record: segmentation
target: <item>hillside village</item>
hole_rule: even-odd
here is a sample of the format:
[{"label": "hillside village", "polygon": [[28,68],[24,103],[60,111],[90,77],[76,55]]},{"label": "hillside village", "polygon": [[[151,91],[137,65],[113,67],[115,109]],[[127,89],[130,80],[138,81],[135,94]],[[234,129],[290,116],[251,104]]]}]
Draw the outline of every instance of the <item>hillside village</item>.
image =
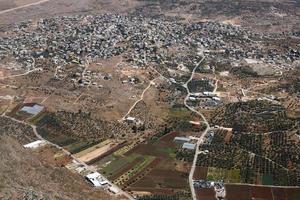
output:
[{"label": "hillside village", "polygon": [[266,195],[271,195],[280,186],[288,191],[300,187],[299,138],[299,85],[295,84],[299,79],[300,54],[299,37],[293,33],[262,33],[237,25],[214,21],[183,21],[176,18],[162,16],[153,18],[133,13],[127,15],[107,13],[56,16],[17,23],[12,29],[0,32],[0,135],[12,137],[21,144],[22,148],[31,153],[49,151],[59,168],[67,169],[69,173],[97,191],[101,189],[112,197],[145,200],[167,199],[178,200],[201,199],[236,200],[237,196],[228,198],[238,190],[245,187],[253,199],[265,199],[255,195],[264,189]]}]

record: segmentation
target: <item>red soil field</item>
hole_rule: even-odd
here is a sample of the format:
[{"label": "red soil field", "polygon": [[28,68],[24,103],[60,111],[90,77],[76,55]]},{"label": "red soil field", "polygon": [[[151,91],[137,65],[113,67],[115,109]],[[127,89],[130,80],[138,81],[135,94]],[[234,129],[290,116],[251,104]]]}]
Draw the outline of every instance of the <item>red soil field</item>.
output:
[{"label": "red soil field", "polygon": [[195,170],[195,172],[193,178],[196,180],[205,180],[207,176],[208,168],[206,167],[201,167],[197,166]]},{"label": "red soil field", "polygon": [[172,132],[160,138],[161,141],[170,142],[168,141],[173,141],[175,137],[179,135],[180,134],[176,132]]},{"label": "red soil field", "polygon": [[214,189],[212,188],[202,188],[200,189],[195,189],[196,193],[197,199],[202,200],[216,200],[215,193]]},{"label": "red soil field", "polygon": [[226,200],[254,200],[252,199],[259,200],[300,200],[300,187],[298,188],[287,188],[271,187],[261,186],[241,185],[237,185],[227,184],[225,185],[226,193]]},{"label": "red soil field", "polygon": [[258,187],[252,187],[251,190],[251,197],[259,199],[268,199],[272,200],[272,189],[269,187],[262,187],[256,186]]}]

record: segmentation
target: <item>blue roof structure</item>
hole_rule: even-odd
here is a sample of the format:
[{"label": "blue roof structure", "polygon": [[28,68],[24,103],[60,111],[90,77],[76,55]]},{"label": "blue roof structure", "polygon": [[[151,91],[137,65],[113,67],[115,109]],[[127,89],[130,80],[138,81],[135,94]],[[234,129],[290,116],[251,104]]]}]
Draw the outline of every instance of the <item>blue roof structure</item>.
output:
[{"label": "blue roof structure", "polygon": [[42,111],[44,108],[44,106],[42,106],[35,104],[35,105],[31,107],[29,106],[25,106],[19,111],[22,111],[30,114],[35,115]]},{"label": "blue roof structure", "polygon": [[194,150],[196,148],[196,144],[188,143],[184,143],[182,147],[184,149]]}]

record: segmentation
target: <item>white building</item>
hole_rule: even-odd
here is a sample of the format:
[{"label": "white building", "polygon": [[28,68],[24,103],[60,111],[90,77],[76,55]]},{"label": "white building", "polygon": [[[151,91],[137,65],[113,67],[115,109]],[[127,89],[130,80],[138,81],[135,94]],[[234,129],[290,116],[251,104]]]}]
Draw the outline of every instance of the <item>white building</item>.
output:
[{"label": "white building", "polygon": [[47,143],[46,142],[45,140],[39,140],[35,141],[25,145],[23,145],[23,147],[33,149],[43,146]]},{"label": "white building", "polygon": [[102,176],[97,172],[92,172],[94,173],[88,174],[89,175],[85,176],[86,180],[90,182],[92,184],[93,184],[94,187],[99,187],[101,186],[101,182],[104,180],[100,177]]}]

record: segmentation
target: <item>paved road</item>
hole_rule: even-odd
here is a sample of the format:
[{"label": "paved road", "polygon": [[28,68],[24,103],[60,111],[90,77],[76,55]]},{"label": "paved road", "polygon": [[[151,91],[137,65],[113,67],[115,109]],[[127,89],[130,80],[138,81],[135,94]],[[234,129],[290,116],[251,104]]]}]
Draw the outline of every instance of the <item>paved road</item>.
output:
[{"label": "paved road", "polygon": [[202,119],[203,120],[202,123],[204,123],[206,125],[206,129],[205,130],[200,137],[200,138],[197,139],[197,143],[195,153],[193,162],[189,175],[189,183],[192,195],[193,200],[197,200],[196,194],[195,192],[193,176],[195,171],[197,160],[199,152],[199,147],[203,142],[206,134],[210,128],[210,126],[204,115],[200,112],[196,110],[192,107],[187,104],[187,101],[190,95],[191,95],[190,91],[188,87],[188,84],[193,80],[196,69],[200,66],[200,64],[204,61],[205,57],[203,57],[196,65],[193,70],[189,79],[186,83],[182,85],[187,91],[188,94],[187,95],[184,100],[184,104],[190,111],[194,112],[199,115]]},{"label": "paved road", "polygon": [[49,1],[51,0],[43,0],[36,2],[32,3],[17,7],[1,11],[0,10],[0,15],[3,14],[17,10],[24,8],[28,8],[27,7],[38,5]]},{"label": "paved road", "polygon": [[[9,116],[5,115],[5,112],[2,116],[9,119],[14,121],[18,123],[24,124],[32,127],[34,133],[38,139],[45,141],[50,145],[55,147],[60,150],[64,153],[69,156],[76,161],[81,164],[87,169],[92,172],[98,172],[91,167],[85,163],[81,161],[73,155],[68,151],[62,147],[49,141],[45,139],[37,132],[36,127],[36,126],[23,121],[18,120]],[[101,176],[102,179],[107,181],[108,183],[116,188],[118,188],[120,192],[120,195],[124,195],[126,197],[131,200],[134,200],[134,198],[130,195],[121,189],[117,186],[112,183],[102,175]]]}]

